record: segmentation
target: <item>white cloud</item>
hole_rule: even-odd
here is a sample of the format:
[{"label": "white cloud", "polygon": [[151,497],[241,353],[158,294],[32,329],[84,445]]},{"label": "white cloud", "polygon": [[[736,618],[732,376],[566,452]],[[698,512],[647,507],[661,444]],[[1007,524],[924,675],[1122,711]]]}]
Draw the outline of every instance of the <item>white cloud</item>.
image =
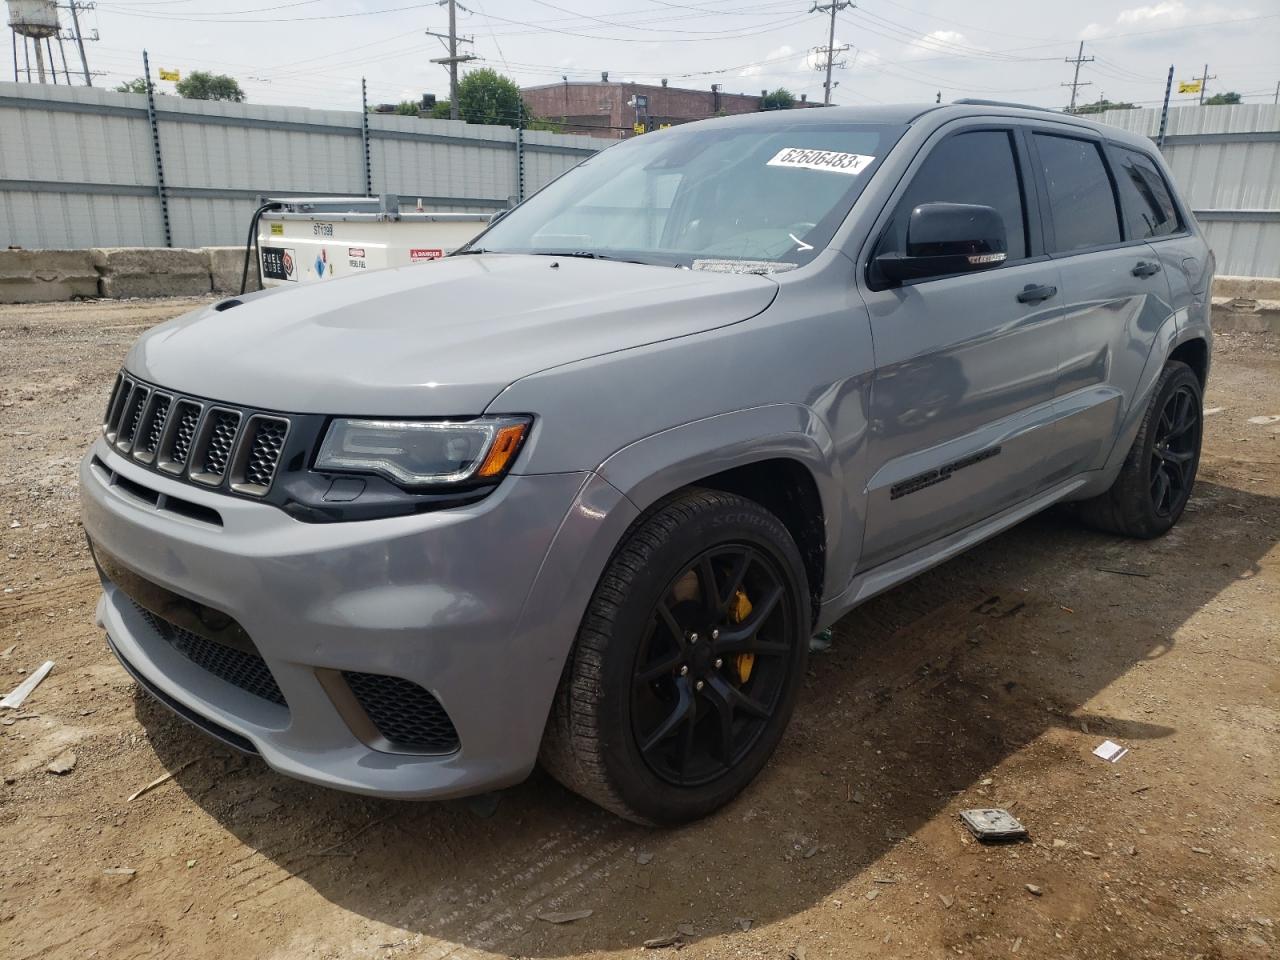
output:
[{"label": "white cloud", "polygon": [[1251,18],[1256,15],[1254,11],[1246,8],[1230,8],[1210,3],[1192,7],[1180,0],[1165,0],[1157,3],[1120,10],[1111,26],[1092,22],[1079,34],[1079,38],[1086,40],[1099,38],[1114,33],[1141,32],[1145,30],[1159,30],[1192,24]]},{"label": "white cloud", "polygon": [[915,58],[959,53],[956,47],[964,47],[965,51],[983,49],[968,41],[964,34],[953,30],[936,30],[912,40],[907,46],[907,56]]},{"label": "white cloud", "polygon": [[[739,72],[738,76],[744,78],[754,77],[773,72],[778,65],[773,63],[755,63]],[[767,61],[776,61],[790,56],[795,52],[791,46],[785,44],[768,52],[763,59]]]}]

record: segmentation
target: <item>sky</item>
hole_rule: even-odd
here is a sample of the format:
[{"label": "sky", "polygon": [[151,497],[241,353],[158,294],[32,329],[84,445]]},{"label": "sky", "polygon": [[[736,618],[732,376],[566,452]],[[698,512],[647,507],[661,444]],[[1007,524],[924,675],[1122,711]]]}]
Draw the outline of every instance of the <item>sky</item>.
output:
[{"label": "sky", "polygon": [[[838,104],[918,102],[974,97],[1013,100],[1057,108],[1066,105],[1079,42],[1091,60],[1080,67],[1080,101],[1108,100],[1159,106],[1170,64],[1177,80],[1192,80],[1209,67],[1208,93],[1235,90],[1249,102],[1272,102],[1280,76],[1280,0],[1217,3],[1176,0],[1131,5],[1093,0],[960,3],[934,0],[859,0],[836,15],[836,46],[850,47],[838,57],[833,101]],[[429,60],[445,55],[441,42],[424,31],[448,32],[447,9],[439,3],[404,0],[282,0],[270,6],[265,0],[97,0],[95,8],[82,14],[82,26],[101,38],[86,45],[96,85],[111,86],[141,74],[141,50],[148,48],[153,68],[223,72],[238,78],[250,102],[359,110],[361,77],[367,78],[371,104],[419,98],[424,91],[447,97],[447,72]],[[466,0],[458,4],[458,33],[475,40],[461,49],[479,58],[463,68],[492,67],[524,86],[570,80],[630,80],[706,89],[715,82],[726,92],[757,93],[780,86],[821,101],[823,78],[814,49],[827,44],[829,15],[810,11],[812,0]]]}]

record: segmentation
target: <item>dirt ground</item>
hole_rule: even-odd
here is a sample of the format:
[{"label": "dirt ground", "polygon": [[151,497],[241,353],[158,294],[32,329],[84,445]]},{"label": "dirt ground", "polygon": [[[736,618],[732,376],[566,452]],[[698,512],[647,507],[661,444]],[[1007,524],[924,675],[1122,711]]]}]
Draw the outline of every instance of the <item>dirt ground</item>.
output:
[{"label": "dirt ground", "polygon": [[[739,801],[706,822],[662,833],[625,824],[579,800],[541,774],[507,793],[487,819],[467,804],[409,804],[362,799],[290,781],[220,747],[138,694],[91,621],[98,590],[77,518],[76,464],[98,427],[109,384],[131,340],[147,326],[194,306],[194,300],[0,307],[0,693],[48,658],[57,666],[21,710],[0,713],[0,953],[10,960],[38,957],[581,958],[661,956],[642,942],[675,935],[688,958],[1251,958],[1280,956],[1280,423],[1250,424],[1250,417],[1280,414],[1280,343],[1255,335],[1220,335],[1208,397],[1207,444],[1195,495],[1181,524],[1160,542],[1128,542],[1086,531],[1051,512],[856,610],[836,626],[833,649],[813,659],[801,707],[773,762]],[[991,804],[1011,808],[1032,833],[1028,843],[986,847],[969,839],[956,812]],[[1114,766],[1090,754],[1105,737],[1131,748]],[[550,924],[539,913],[592,910],[573,923]],[[75,769],[57,776],[46,765],[70,749]],[[128,796],[168,770],[174,777],[132,802]]]}]

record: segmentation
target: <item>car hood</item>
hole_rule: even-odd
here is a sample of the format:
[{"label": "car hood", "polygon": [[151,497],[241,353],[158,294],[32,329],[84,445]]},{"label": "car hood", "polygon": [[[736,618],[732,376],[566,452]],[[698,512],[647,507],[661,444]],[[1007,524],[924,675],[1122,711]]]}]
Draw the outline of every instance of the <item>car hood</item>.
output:
[{"label": "car hood", "polygon": [[135,376],[173,390],[225,402],[287,412],[362,415],[445,416],[478,414],[514,380],[564,363],[696,333],[748,319],[764,310],[776,295],[777,283],[763,276],[706,272],[578,258],[484,254],[455,257],[332,281],[271,290],[243,298],[240,304],[220,311],[216,303],[152,329],[135,344],[125,365]]}]

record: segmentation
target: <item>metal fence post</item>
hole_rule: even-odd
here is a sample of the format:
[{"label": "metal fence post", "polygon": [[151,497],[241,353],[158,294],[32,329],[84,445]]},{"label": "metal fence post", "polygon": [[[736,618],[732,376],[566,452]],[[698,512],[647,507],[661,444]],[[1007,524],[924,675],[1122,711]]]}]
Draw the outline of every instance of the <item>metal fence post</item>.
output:
[{"label": "metal fence post", "polygon": [[517,114],[516,145],[516,197],[517,203],[522,203],[525,197],[525,163],[523,104],[522,100]]},{"label": "metal fence post", "polygon": [[147,112],[153,145],[157,182],[157,194],[160,205],[165,246],[172,247],[172,236],[159,133],[154,91],[150,73],[148,52],[143,50],[144,76],[146,86]]},{"label": "metal fence post", "polygon": [[1163,148],[1167,129],[1168,113],[1174,74],[1174,65],[1171,65],[1168,72],[1165,95],[1161,112],[1157,144],[1159,148]]},{"label": "metal fence post", "polygon": [[362,76],[362,137],[364,164],[365,190],[365,196],[373,197],[370,143],[369,116],[367,96],[367,82]]}]

